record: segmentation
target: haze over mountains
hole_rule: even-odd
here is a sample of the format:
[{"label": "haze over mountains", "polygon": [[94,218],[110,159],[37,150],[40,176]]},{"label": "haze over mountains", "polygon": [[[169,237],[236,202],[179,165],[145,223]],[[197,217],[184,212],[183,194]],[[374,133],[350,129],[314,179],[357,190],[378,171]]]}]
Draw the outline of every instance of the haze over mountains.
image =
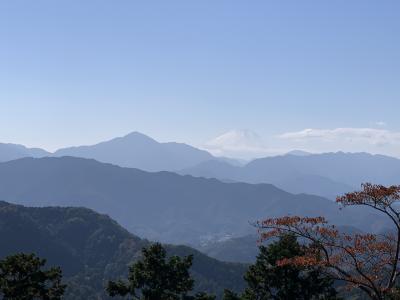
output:
[{"label": "haze over mountains", "polygon": [[[132,133],[126,136],[94,145],[61,149],[53,153],[16,145],[0,144],[0,200],[35,207],[50,206],[54,208],[27,208],[0,202],[0,238],[13,241],[0,252],[0,257],[18,251],[34,251],[64,268],[70,288],[67,293],[67,299],[105,299],[103,285],[106,278],[126,275],[127,264],[137,258],[140,248],[149,244],[144,239],[191,246],[206,254],[184,246],[170,247],[172,253],[183,255],[194,253],[199,265],[194,266],[193,272],[202,289],[222,294],[223,287],[241,288],[241,277],[245,269],[244,265],[224,263],[210,258],[233,262],[252,263],[257,252],[255,221],[267,218],[287,215],[322,216],[335,225],[347,228],[351,231],[384,232],[390,225],[382,216],[364,207],[340,209],[332,200],[338,195],[357,189],[362,182],[397,184],[400,180],[400,160],[391,157],[361,153],[336,153],[314,154],[296,150],[284,155],[257,159],[244,164],[233,159],[215,157],[209,153],[184,144],[174,143],[160,143],[140,133]],[[85,207],[109,216],[123,226],[126,230],[109,218],[86,209],[70,207]]]},{"label": "haze over mountains", "polygon": [[338,195],[357,189],[364,182],[370,182],[386,184],[394,184],[400,182],[400,159],[379,155],[373,155],[365,153],[347,153],[339,152],[335,153],[313,154],[307,152],[295,150],[285,155],[262,158],[246,163],[233,159],[215,157],[206,151],[181,143],[160,143],[145,135],[137,132],[93,145],[66,148],[58,150],[53,154],[40,149],[30,149],[20,145],[0,144],[0,161],[8,161],[24,157],[36,157],[53,156],[57,157],[70,156],[95,159],[101,162],[110,163],[123,167],[130,167],[152,172],[169,171],[200,177],[211,178],[216,178],[226,182],[269,183],[289,192],[313,194],[333,199]]},{"label": "haze over mountains", "polygon": [[[22,145],[8,144],[0,144],[0,162],[3,162],[25,157],[36,157],[54,156],[58,157],[65,156],[71,156],[95,159],[101,162],[110,163],[126,167],[133,167],[148,171],[175,171],[190,167],[205,161],[211,160],[216,158],[206,151],[195,148],[186,144],[173,142],[165,143],[160,143],[145,135],[137,132],[133,132],[125,136],[119,137],[93,145],[64,148],[51,153],[39,148],[28,148]],[[234,164],[237,161],[224,158],[219,158],[223,161],[227,161]]]},{"label": "haze over mountains", "polygon": [[256,232],[250,223],[264,218],[289,214],[296,215],[316,216],[323,215],[329,220],[338,225],[349,225],[370,230],[381,230],[385,225],[380,218],[358,209],[357,214],[353,214],[350,208],[340,211],[335,203],[324,198],[305,194],[293,195],[268,184],[224,183],[215,179],[196,178],[191,176],[183,176],[168,172],[150,173],[136,169],[124,168],[87,159],[68,157],[61,158],[25,158],[0,164],[0,199],[30,206],[84,206],[109,215],[130,231],[142,237],[174,243],[179,243],[196,245],[226,236],[240,236]]},{"label": "haze over mountains", "polygon": [[379,155],[373,155],[366,153],[347,153],[339,152],[335,153],[300,155],[290,154],[253,160],[242,167],[237,167],[221,162],[209,161],[181,171],[180,174],[188,174],[200,177],[226,179],[243,182],[254,183],[268,182],[292,193],[306,193],[318,195],[333,199],[339,195],[359,188],[360,184],[364,182],[370,182],[388,185],[397,184],[400,180],[400,159]]},{"label": "haze over mountains", "polygon": [[42,149],[36,148],[28,148],[22,145],[13,144],[7,143],[0,143],[0,162],[3,162],[21,158],[26,157],[44,157],[50,155],[50,153]]},{"label": "haze over mountains", "polygon": [[214,159],[212,155],[207,152],[182,143],[160,143],[147,136],[137,132],[133,132],[123,137],[117,138],[91,146],[84,146],[61,149],[55,152],[53,156],[71,156],[96,159],[101,162],[112,163],[120,166],[137,168],[148,171],[176,171],[206,161]]}]

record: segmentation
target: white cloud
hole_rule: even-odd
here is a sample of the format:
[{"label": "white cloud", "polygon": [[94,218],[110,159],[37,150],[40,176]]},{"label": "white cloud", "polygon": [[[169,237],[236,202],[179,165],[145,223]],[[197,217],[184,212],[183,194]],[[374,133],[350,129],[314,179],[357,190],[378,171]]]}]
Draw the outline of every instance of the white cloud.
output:
[{"label": "white cloud", "polygon": [[305,129],[301,131],[284,133],[278,136],[281,140],[285,140],[292,145],[290,146],[301,145],[319,152],[334,151],[364,152],[379,153],[398,156],[400,155],[400,132],[392,131],[384,129],[368,128],[338,128],[334,129]]},{"label": "white cloud", "polygon": [[291,132],[280,135],[280,138],[287,139],[296,140],[319,139],[323,141],[327,141],[344,140],[348,142],[364,142],[368,143],[372,145],[399,144],[400,142],[400,132],[395,132],[387,130],[382,129],[368,128],[338,128],[334,129],[305,129],[301,131],[295,132]]},{"label": "white cloud", "polygon": [[380,127],[386,127],[387,125],[387,123],[383,121],[377,121],[379,122],[375,122],[375,126],[376,125]]},{"label": "white cloud", "polygon": [[272,150],[268,150],[263,139],[254,132],[249,130],[231,130],[205,143],[206,144],[202,147],[216,156],[227,156],[246,159],[274,154]]},{"label": "white cloud", "polygon": [[299,131],[288,132],[278,135],[268,137],[268,143],[254,132],[247,130],[233,130],[225,133],[207,142],[202,148],[217,156],[224,156],[245,159],[250,159],[283,154],[295,149],[301,149],[308,152],[317,153],[342,151],[347,152],[367,152],[375,154],[382,154],[391,156],[400,157],[400,132],[388,130],[383,128],[346,128],[320,129],[310,128]]}]

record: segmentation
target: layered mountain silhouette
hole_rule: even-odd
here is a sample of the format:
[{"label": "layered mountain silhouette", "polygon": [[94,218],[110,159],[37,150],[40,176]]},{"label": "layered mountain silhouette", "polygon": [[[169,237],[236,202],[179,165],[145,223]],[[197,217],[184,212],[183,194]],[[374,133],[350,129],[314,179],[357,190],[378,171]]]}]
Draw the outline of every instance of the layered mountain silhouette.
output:
[{"label": "layered mountain silhouette", "polygon": [[50,153],[42,149],[36,148],[28,148],[22,145],[5,143],[0,143],[0,162],[3,162],[17,159],[27,157],[34,157],[36,158],[48,156]]},{"label": "layered mountain silhouette", "polygon": [[281,156],[269,157],[255,160],[242,167],[234,166],[220,161],[209,161],[181,171],[180,174],[189,174],[193,176],[251,183],[270,183],[291,193],[308,193],[322,196],[333,199],[337,196],[358,188],[362,182],[370,182],[388,185],[400,183],[400,160],[395,158],[381,155],[373,155],[366,153],[347,153],[340,152],[334,153],[299,155],[290,154]]},{"label": "layered mountain silhouette", "polygon": [[186,144],[170,142],[171,143],[160,143],[147,136],[137,132],[134,132],[122,137],[117,138],[91,146],[84,146],[61,149],[55,152],[53,156],[70,156],[95,159],[101,162],[110,163],[125,167],[133,167],[148,171],[174,171],[189,167],[205,161],[215,159],[210,153],[193,147]]},{"label": "layered mountain silhouette", "polygon": [[43,158],[39,159],[25,158],[0,164],[0,199],[30,206],[83,206],[109,215],[133,233],[143,237],[174,243],[180,243],[197,245],[205,241],[230,235],[239,236],[256,232],[251,222],[266,218],[287,215],[324,216],[338,225],[350,225],[371,230],[378,230],[385,225],[378,216],[370,216],[368,211],[347,209],[340,211],[335,203],[325,198],[303,194],[293,195],[268,184],[224,183],[215,179],[196,178],[191,176],[182,176],[168,172],[150,173],[136,169],[124,168],[87,159],[64,157],[62,158]]},{"label": "layered mountain silhouette", "polygon": [[41,149],[30,149],[20,145],[6,144],[0,144],[0,162],[8,161],[24,157],[37,157],[52,156],[56,157],[71,156],[91,159],[124,167],[137,168],[142,170],[154,172],[163,171],[171,171],[186,175],[209,178],[214,178],[227,182],[264,183],[272,184],[288,192],[313,194],[332,199],[341,194],[357,189],[364,182],[388,184],[398,184],[400,180],[400,160],[395,158],[381,155],[373,155],[366,153],[334,153],[314,154],[297,150],[292,151],[285,155],[256,159],[246,164],[234,159],[215,157],[206,151],[181,143],[161,143],[141,133],[135,132],[128,135],[90,146],[83,146],[60,149],[54,153],[49,153]]},{"label": "layered mountain silhouette", "polygon": [[[0,249],[0,258],[17,253],[34,253],[48,260],[48,266],[60,266],[63,271],[65,281],[68,285],[65,298],[73,300],[109,299],[103,291],[108,280],[113,280],[123,277],[127,278],[128,266],[139,258],[142,247],[148,246],[149,242],[131,234],[106,215],[101,215],[91,210],[83,208],[61,208],[57,207],[33,208],[14,205],[0,201],[0,240],[2,241]],[[195,289],[221,295],[224,288],[241,290],[244,284],[242,278],[245,271],[245,265],[220,262],[205,255],[189,247],[168,245],[167,250],[170,255],[186,256],[190,254],[194,254],[194,263],[191,270],[196,281]]]},{"label": "layered mountain silhouette", "polygon": [[[49,156],[59,157],[64,156],[70,156],[95,159],[101,162],[111,163],[117,165],[125,167],[133,167],[148,171],[176,171],[196,165],[202,162],[220,158],[216,158],[206,151],[181,143],[170,142],[166,143],[161,143],[145,135],[138,132],[133,132],[125,136],[116,138],[111,140],[88,146],[84,146],[72,147],[60,149],[53,153],[37,148],[28,148],[22,145],[8,144],[0,144],[0,162],[8,161],[26,157],[33,157],[35,158]],[[225,158],[220,159],[233,164],[238,164],[237,160]]]}]

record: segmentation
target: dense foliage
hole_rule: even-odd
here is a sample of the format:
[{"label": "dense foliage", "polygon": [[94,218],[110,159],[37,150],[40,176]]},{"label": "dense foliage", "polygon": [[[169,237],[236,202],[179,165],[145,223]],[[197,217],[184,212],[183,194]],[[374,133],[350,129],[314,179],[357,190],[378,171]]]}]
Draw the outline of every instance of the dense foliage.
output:
[{"label": "dense foliage", "polygon": [[291,235],[284,235],[277,241],[269,245],[268,247],[260,246],[260,252],[254,265],[251,266],[245,276],[245,279],[248,285],[243,294],[239,296],[230,291],[226,291],[224,299],[229,300],[286,300],[290,299],[295,300],[326,299],[336,299],[336,291],[333,287],[333,281],[322,274],[320,269],[316,268],[311,268],[289,265],[279,266],[280,260],[296,257],[304,253],[304,247],[299,244],[295,236]]},{"label": "dense foliage", "polygon": [[[141,258],[141,249],[149,245],[148,241],[139,238],[131,234],[108,217],[83,208],[29,208],[0,202],[0,240],[6,241],[0,248],[0,259],[18,252],[35,253],[40,257],[45,257],[49,265],[61,267],[67,286],[64,299],[82,300],[107,299],[105,287],[109,279],[125,277],[128,275],[128,266]],[[187,256],[192,254],[194,258],[191,275],[195,281],[194,288],[195,292],[203,291],[221,296],[225,287],[240,291],[244,285],[242,278],[246,269],[245,265],[221,262],[211,258],[191,248],[183,246],[166,246],[167,255]]]},{"label": "dense foliage", "polygon": [[167,259],[167,254],[165,249],[161,244],[157,243],[146,248],[143,248],[142,253],[143,257],[140,261],[136,262],[130,267],[128,281],[120,280],[115,282],[110,280],[106,289],[111,296],[115,296],[119,295],[123,296],[130,295],[135,299],[150,300],[156,299],[171,300],[186,300],[193,299],[212,300],[216,297],[206,295],[205,293],[200,293],[194,296],[188,296],[193,289],[194,281],[191,277],[189,270],[192,265],[193,259],[192,255],[187,256],[182,258],[178,256],[173,256]]},{"label": "dense foliage", "polygon": [[290,258],[282,259],[279,264],[283,266],[310,267],[318,267],[323,268],[326,274],[334,279],[346,282],[348,289],[360,289],[368,298],[376,300],[385,300],[391,297],[398,297],[397,285],[400,277],[400,186],[389,186],[375,185],[367,183],[362,185],[362,189],[337,198],[337,202],[343,206],[368,207],[379,212],[390,220],[393,226],[393,231],[387,231],[381,234],[363,233],[350,234],[340,231],[335,225],[329,225],[327,220],[321,216],[311,217],[287,216],[267,219],[258,223],[262,239],[266,240],[290,233],[305,240],[310,245],[305,252]]},{"label": "dense foliage", "polygon": [[9,256],[0,261],[0,297],[5,300],[10,299],[24,300],[39,299],[47,300],[49,299],[54,300],[61,299],[64,293],[66,286],[61,283],[62,277],[61,269],[54,267],[47,270],[42,270],[46,263],[46,260],[38,258],[33,254],[25,254],[21,253],[15,255]]}]

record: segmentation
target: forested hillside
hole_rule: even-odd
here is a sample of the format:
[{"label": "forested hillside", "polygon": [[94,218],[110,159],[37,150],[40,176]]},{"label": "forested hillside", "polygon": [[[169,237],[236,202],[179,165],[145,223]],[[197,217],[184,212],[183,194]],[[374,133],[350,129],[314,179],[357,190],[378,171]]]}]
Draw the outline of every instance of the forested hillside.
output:
[{"label": "forested hillside", "polygon": [[[65,281],[68,285],[65,299],[103,299],[107,298],[104,291],[105,284],[109,280],[125,276],[128,271],[128,265],[139,258],[142,248],[149,245],[148,241],[139,238],[131,234],[106,215],[102,215],[86,208],[61,208],[57,207],[39,208],[32,208],[14,205],[6,202],[0,202],[0,258],[16,253],[24,252],[29,253],[33,252],[42,257],[48,259],[48,265],[61,266],[64,274]],[[194,261],[192,272],[195,279],[195,290],[206,291],[220,295],[225,287],[239,291],[244,285],[242,277],[247,267],[241,264],[226,263],[210,258],[191,248],[183,246],[167,246],[169,255],[194,255]]]}]

